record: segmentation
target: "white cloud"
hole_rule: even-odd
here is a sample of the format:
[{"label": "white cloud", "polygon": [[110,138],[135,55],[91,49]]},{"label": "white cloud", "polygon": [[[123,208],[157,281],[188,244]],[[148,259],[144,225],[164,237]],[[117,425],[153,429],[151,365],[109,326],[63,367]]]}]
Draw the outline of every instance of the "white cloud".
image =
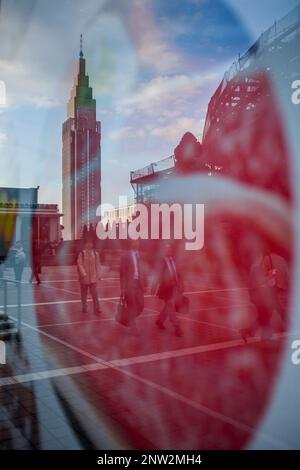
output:
[{"label": "white cloud", "polygon": [[[133,0],[124,7],[129,14],[125,22],[122,4],[113,6],[109,1],[90,0],[88,7],[83,6],[81,1],[62,1],[59,16],[54,13],[55,9],[45,6],[42,0],[37,0],[36,7],[22,16],[15,9],[6,7],[3,14],[4,34],[1,42],[2,56],[0,63],[0,77],[7,83],[7,97],[9,105],[31,105],[36,107],[51,108],[65,103],[68,98],[73,74],[74,54],[74,39],[78,40],[80,32],[88,28],[86,52],[88,50],[89,58],[87,65],[96,95],[118,97],[127,92],[135,81],[138,71],[138,66],[146,66],[156,73],[172,73],[182,67],[183,57],[168,44],[167,34],[159,25],[153,15],[151,8],[151,2],[147,3]],[[72,22],[72,28],[61,27],[61,17],[69,15]],[[48,9],[49,19],[48,23],[43,23],[40,18],[46,15]]]},{"label": "white cloud", "polygon": [[136,51],[139,60],[141,64],[159,73],[170,73],[175,71],[182,67],[183,57],[181,53],[173,47],[171,47],[167,39],[167,33],[163,28],[159,28],[153,16],[151,6],[151,2],[142,2],[139,0],[133,0],[133,5],[131,17],[131,21],[134,26],[133,34],[135,39]]},{"label": "white cloud", "polygon": [[204,118],[201,119],[192,117],[182,117],[177,119],[165,126],[156,127],[151,129],[150,134],[156,137],[161,137],[169,141],[174,143],[179,142],[184,133],[188,131],[192,133],[199,138],[201,139],[204,125]]},{"label": "white cloud", "polygon": [[[208,99],[211,95],[210,91],[218,81],[218,73],[189,76],[189,70],[196,70],[188,54],[177,48],[175,37],[185,34],[187,25],[181,18],[165,27],[154,8],[152,1],[131,0],[127,1],[94,0],[84,3],[80,0],[65,0],[50,2],[36,0],[34,8],[25,16],[20,12],[32,2],[2,2],[13,7],[5,10],[2,25],[0,76],[7,84],[8,105],[26,105],[37,108],[50,108],[67,102],[74,77],[80,32],[84,34],[84,49],[87,60],[87,68],[98,106],[97,112],[103,117],[103,166],[110,164],[111,175],[117,173],[116,189],[121,179],[128,185],[128,171],[116,171],[116,164],[134,168],[162,158],[171,153],[184,132],[188,130],[199,136]],[[59,130],[61,121],[53,123],[48,120],[39,129],[34,125],[26,136],[36,143],[32,151],[25,153],[23,139],[19,145],[12,138],[14,133],[9,133],[9,149],[18,170],[21,162],[29,169],[27,173],[21,172],[23,178],[29,178],[29,173],[37,175],[36,161],[43,160],[43,167],[38,174],[44,177],[49,160],[44,152],[41,159],[39,154],[44,147],[44,127],[47,127],[49,154],[57,155],[57,163],[60,161],[61,140]],[[146,76],[150,77],[148,82],[134,88],[135,84]],[[5,167],[7,181],[13,181],[16,171],[12,168],[12,178],[9,180]],[[0,165],[7,166],[5,158],[0,159]],[[47,113],[41,113],[41,120],[46,119]],[[58,166],[58,185],[61,177]],[[111,178],[107,186],[111,192]],[[19,112],[12,109],[10,113]],[[118,105],[115,113],[116,101]]]},{"label": "white cloud", "polygon": [[134,130],[132,127],[128,126],[124,126],[114,130],[109,133],[109,138],[112,140],[118,140],[125,136],[125,137],[130,135]]},{"label": "white cloud", "polygon": [[[91,57],[87,64],[87,72],[93,71],[97,78],[101,70],[101,84],[97,79],[93,80],[102,94],[109,91],[108,81],[114,85],[114,81],[107,72],[107,63],[103,68],[104,54],[103,49],[105,41],[101,41],[103,15],[100,14],[100,9],[104,2],[99,0],[91,0],[90,7],[82,9],[82,2],[78,0],[63,0],[57,9],[53,4],[47,4],[42,0],[37,0],[34,8],[26,15],[23,11],[23,4],[18,8],[11,8],[8,1],[1,13],[3,30],[1,38],[0,78],[5,81],[7,90],[7,106],[32,106],[38,108],[52,108],[61,104],[65,104],[68,99],[73,81],[79,46],[79,34],[86,30],[88,21],[93,17],[93,23],[88,30],[88,44],[85,50]],[[114,29],[118,34],[118,40],[122,32],[116,18],[116,23],[109,23],[112,35]],[[66,28],[61,21],[67,19],[72,27]]]},{"label": "white cloud", "polygon": [[172,150],[186,131],[192,132],[201,140],[208,99],[211,95],[211,90],[215,88],[221,77],[216,71],[208,74],[189,76],[182,74],[167,76],[158,76],[140,86],[135,92],[119,101],[116,110],[119,115],[123,117],[123,127],[114,132],[112,136],[115,140],[119,139],[131,145],[134,136],[134,148],[137,152],[138,145],[142,152],[144,146],[153,148],[159,139],[161,145],[163,140]]},{"label": "white cloud", "polygon": [[8,137],[6,133],[0,132],[0,144],[4,142],[8,139]]},{"label": "white cloud", "polygon": [[61,86],[61,73],[63,61],[63,54],[59,54],[59,50],[62,39],[63,32],[59,30],[53,34],[53,27],[49,16],[49,23],[43,24],[38,15],[39,10],[43,8],[41,2],[37,2],[36,7],[31,9],[27,2],[28,12],[25,4],[20,5],[20,8],[15,7],[9,2],[5,2],[1,15],[3,28],[1,42],[0,76],[6,85],[7,106],[31,106],[39,108],[51,108],[59,105],[58,90]]},{"label": "white cloud", "polygon": [[116,158],[112,158],[112,157],[108,159],[107,159],[106,163],[110,165],[116,166],[119,165],[119,160]]},{"label": "white cloud", "polygon": [[120,100],[116,108],[116,112],[129,116],[139,111],[160,116],[161,112],[168,117],[178,115],[180,110],[190,97],[198,96],[198,103],[201,89],[207,84],[213,83],[217,83],[220,77],[217,73],[213,73],[198,75],[190,77],[184,74],[167,76],[157,76],[142,86],[134,93]]},{"label": "white cloud", "polygon": [[160,73],[165,72],[169,72],[177,68],[180,65],[181,55],[169,49],[163,41],[156,37],[154,41],[147,37],[147,33],[143,39],[143,40],[138,49],[138,54],[140,61],[146,65],[150,66]]},{"label": "white cloud", "polygon": [[110,132],[108,136],[109,136],[110,140],[114,141],[121,140],[127,140],[131,139],[135,140],[137,138],[145,138],[151,129],[151,126],[146,126],[149,128],[148,129],[140,127],[141,128],[135,127],[135,128],[131,126],[124,126]]}]

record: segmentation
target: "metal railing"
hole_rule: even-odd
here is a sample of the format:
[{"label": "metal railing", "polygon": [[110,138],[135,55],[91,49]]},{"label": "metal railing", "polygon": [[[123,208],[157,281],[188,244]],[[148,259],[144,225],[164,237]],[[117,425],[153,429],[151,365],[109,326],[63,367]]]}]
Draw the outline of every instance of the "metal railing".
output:
[{"label": "metal railing", "polygon": [[[16,286],[17,294],[17,328],[12,330],[15,331],[19,334],[21,333],[21,281],[14,280],[8,278],[0,277],[0,285],[3,289],[3,320],[1,321],[5,321],[9,320],[9,317],[7,311],[8,304],[7,302],[8,296],[7,285],[10,283],[15,285]],[[6,330],[0,331],[0,336],[2,336],[8,333],[12,332],[9,328]]]},{"label": "metal railing", "polygon": [[233,79],[238,73],[250,67],[253,60],[256,60],[257,55],[263,50],[271,45],[277,39],[288,34],[300,25],[300,5],[298,5],[286,15],[278,21],[277,21],[263,33],[260,36],[244,54],[235,61],[233,63],[225,73],[223,79],[227,83]]},{"label": "metal railing", "polygon": [[137,180],[143,178],[147,176],[150,176],[165,170],[173,168],[175,164],[174,155],[165,158],[154,163],[152,163],[140,169],[133,171],[130,172],[130,178],[132,184],[135,180]]}]

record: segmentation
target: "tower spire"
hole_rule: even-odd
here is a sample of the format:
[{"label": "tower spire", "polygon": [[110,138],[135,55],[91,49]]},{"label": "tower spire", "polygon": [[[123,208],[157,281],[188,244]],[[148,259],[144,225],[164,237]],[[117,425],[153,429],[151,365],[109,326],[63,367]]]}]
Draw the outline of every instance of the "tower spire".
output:
[{"label": "tower spire", "polygon": [[79,57],[82,58],[83,58],[83,38],[81,33],[80,36],[80,52]]}]

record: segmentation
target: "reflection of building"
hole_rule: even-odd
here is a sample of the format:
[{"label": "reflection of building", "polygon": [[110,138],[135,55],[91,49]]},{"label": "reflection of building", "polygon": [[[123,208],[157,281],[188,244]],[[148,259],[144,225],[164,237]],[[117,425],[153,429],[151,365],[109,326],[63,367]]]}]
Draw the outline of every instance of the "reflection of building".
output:
[{"label": "reflection of building", "polygon": [[[136,202],[152,202],[156,192],[165,179],[169,179],[176,173],[201,172],[208,176],[229,175],[240,180],[274,190],[274,177],[277,182],[277,190],[288,196],[290,191],[287,187],[288,177],[285,173],[282,158],[278,156],[281,148],[278,141],[279,133],[275,131],[273,136],[266,141],[262,130],[267,126],[276,128],[276,114],[269,90],[272,78],[276,77],[281,80],[282,86],[275,88],[283,103],[288,103],[297,123],[297,107],[291,102],[291,84],[298,75],[300,60],[299,50],[300,6],[297,7],[265,31],[249,49],[226,71],[222,80],[209,103],[206,116],[201,147],[190,160],[186,169],[185,156],[189,157],[190,149],[188,144],[182,152],[182,159],[176,158],[176,151],[180,145],[175,150],[175,157],[170,157],[130,173],[130,180],[134,190]],[[262,176],[261,161],[270,171]],[[242,123],[247,131],[246,138],[241,138]],[[250,159],[248,146],[252,145]],[[255,156],[260,158],[260,162],[255,161]]]},{"label": "reflection of building", "polygon": [[14,240],[21,240],[24,244],[28,243],[32,233],[32,238],[45,242],[57,242],[61,239],[60,226],[60,219],[61,215],[58,210],[58,205],[54,204],[38,204],[38,188],[0,188],[0,237],[6,242],[10,242]]},{"label": "reflection of building", "polygon": [[280,95],[291,107],[291,85],[294,79],[299,77],[300,60],[299,47],[300,23],[300,4],[261,34],[254,44],[241,56],[231,66],[225,73],[221,82],[210,100],[205,121],[203,136],[204,141],[210,138],[211,128],[215,134],[212,138],[219,134],[230,111],[230,119],[240,118],[241,110],[254,115],[257,105],[265,100],[265,96],[261,91],[261,82],[262,72],[268,73],[270,77],[275,77],[277,73],[282,80],[284,85],[276,89],[276,93]]},{"label": "reflection of building", "polygon": [[107,220],[110,225],[111,225],[115,222],[117,224],[121,222],[128,222],[132,221],[133,218],[136,213],[136,204],[132,204],[130,205],[105,211],[104,216]]},{"label": "reflection of building", "polygon": [[96,209],[101,203],[101,160],[100,145],[101,135],[100,122],[96,121],[96,102],[93,98],[92,89],[89,85],[89,78],[85,71],[85,61],[81,47],[78,71],[68,105],[68,118],[63,125],[63,195],[64,233],[66,239],[77,239],[81,236],[83,225],[96,224]]}]

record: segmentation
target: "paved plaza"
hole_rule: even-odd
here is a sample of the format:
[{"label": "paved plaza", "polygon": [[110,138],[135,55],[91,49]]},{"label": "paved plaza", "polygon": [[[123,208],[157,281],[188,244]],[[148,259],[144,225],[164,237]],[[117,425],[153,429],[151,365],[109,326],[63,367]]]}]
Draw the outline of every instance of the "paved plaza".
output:
[{"label": "paved plaza", "polygon": [[[289,447],[278,429],[271,435],[260,434],[259,427],[273,392],[273,385],[280,367],[280,357],[289,333],[275,333],[271,339],[265,341],[254,335],[244,342],[239,330],[229,318],[235,312],[252,310],[246,288],[242,286],[219,289],[210,286],[200,289],[186,283],[185,290],[190,302],[190,314],[179,315],[184,336],[176,338],[171,324],[166,323],[166,330],[159,330],[154,323],[162,303],[146,291],[144,311],[137,321],[139,336],[134,336],[114,320],[120,293],[118,271],[103,268],[103,277],[98,290],[102,312],[98,317],[94,315],[90,298],[88,314],[82,314],[76,267],[44,267],[41,286],[29,283],[29,269],[25,270],[22,286],[22,326],[21,341],[17,341],[14,335],[6,337],[6,364],[0,366],[0,449],[110,449],[121,448],[228,449],[248,446],[255,435],[267,448]],[[17,311],[15,287],[11,284],[8,289],[8,315],[14,319]],[[8,268],[5,275],[13,276]],[[3,291],[0,304],[3,310]]]}]

